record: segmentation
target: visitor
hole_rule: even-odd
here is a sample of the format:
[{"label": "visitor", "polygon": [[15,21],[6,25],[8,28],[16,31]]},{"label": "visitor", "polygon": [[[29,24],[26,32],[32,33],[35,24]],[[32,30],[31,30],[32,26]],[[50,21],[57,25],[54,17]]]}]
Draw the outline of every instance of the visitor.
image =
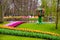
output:
[{"label": "visitor", "polygon": [[49,22],[50,22],[54,21],[52,19],[52,14],[50,14],[49,18]]},{"label": "visitor", "polygon": [[41,23],[42,21],[42,17],[39,9],[38,14],[38,23]]}]

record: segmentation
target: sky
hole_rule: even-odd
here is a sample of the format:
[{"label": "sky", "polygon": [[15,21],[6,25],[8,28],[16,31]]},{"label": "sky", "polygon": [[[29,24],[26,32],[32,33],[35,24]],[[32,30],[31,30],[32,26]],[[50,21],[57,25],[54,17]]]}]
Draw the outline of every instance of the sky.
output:
[{"label": "sky", "polygon": [[38,0],[38,5],[36,6],[41,6],[42,3],[41,0]]}]

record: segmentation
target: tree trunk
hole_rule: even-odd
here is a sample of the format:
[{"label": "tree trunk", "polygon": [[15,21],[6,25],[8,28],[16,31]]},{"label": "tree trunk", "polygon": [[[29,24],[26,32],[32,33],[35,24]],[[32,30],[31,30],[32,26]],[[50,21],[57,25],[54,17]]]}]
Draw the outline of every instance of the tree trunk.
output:
[{"label": "tree trunk", "polygon": [[57,9],[56,20],[56,29],[58,29],[58,19],[59,7],[59,0],[57,0]]},{"label": "tree trunk", "polygon": [[3,23],[3,18],[2,7],[2,2],[1,1],[3,0],[0,0],[0,23]]}]

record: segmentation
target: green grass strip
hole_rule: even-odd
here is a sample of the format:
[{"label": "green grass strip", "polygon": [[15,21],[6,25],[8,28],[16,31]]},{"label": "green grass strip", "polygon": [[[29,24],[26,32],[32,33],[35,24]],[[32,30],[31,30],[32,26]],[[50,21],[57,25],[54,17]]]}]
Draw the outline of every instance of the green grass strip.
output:
[{"label": "green grass strip", "polygon": [[20,36],[29,37],[40,38],[52,40],[60,40],[60,37],[56,36],[53,36],[45,34],[38,33],[30,32],[22,31],[14,30],[4,29],[0,29],[0,33],[3,34],[13,35]]}]

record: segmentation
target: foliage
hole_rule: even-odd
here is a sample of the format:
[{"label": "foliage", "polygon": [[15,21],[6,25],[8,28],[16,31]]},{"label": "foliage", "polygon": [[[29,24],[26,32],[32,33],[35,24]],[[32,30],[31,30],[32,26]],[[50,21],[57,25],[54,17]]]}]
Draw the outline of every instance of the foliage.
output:
[{"label": "foliage", "polygon": [[56,36],[60,36],[60,34],[53,33],[51,32],[47,32],[39,30],[35,30],[24,28],[16,28],[8,26],[0,26],[0,28],[8,29],[12,30],[16,30],[20,31],[18,30],[23,31],[30,32],[39,33],[51,35]]},{"label": "foliage", "polygon": [[[57,5],[56,4],[56,0],[40,0],[42,1],[42,5],[45,9],[45,13],[48,14],[52,13],[55,14],[56,13],[56,9]],[[51,3],[50,4],[50,2],[51,2]],[[51,5],[51,6],[50,7],[50,5]]]},{"label": "foliage", "polygon": [[46,39],[36,38],[26,37],[18,36],[8,35],[0,34],[0,40],[44,40]]},{"label": "foliage", "polygon": [[14,30],[4,29],[0,29],[0,33],[5,34],[13,35],[20,36],[30,37],[39,38],[47,39],[54,40],[60,40],[60,37],[48,35],[46,34],[37,33],[31,32],[20,31]]},{"label": "foliage", "polygon": [[29,18],[29,20],[37,20],[39,18]]},{"label": "foliage", "polygon": [[[5,21],[15,20],[19,20],[19,21],[23,19],[25,19],[25,18],[17,17],[13,18],[13,17],[9,18],[4,18]],[[26,18],[28,20],[37,20],[39,18]]]}]

